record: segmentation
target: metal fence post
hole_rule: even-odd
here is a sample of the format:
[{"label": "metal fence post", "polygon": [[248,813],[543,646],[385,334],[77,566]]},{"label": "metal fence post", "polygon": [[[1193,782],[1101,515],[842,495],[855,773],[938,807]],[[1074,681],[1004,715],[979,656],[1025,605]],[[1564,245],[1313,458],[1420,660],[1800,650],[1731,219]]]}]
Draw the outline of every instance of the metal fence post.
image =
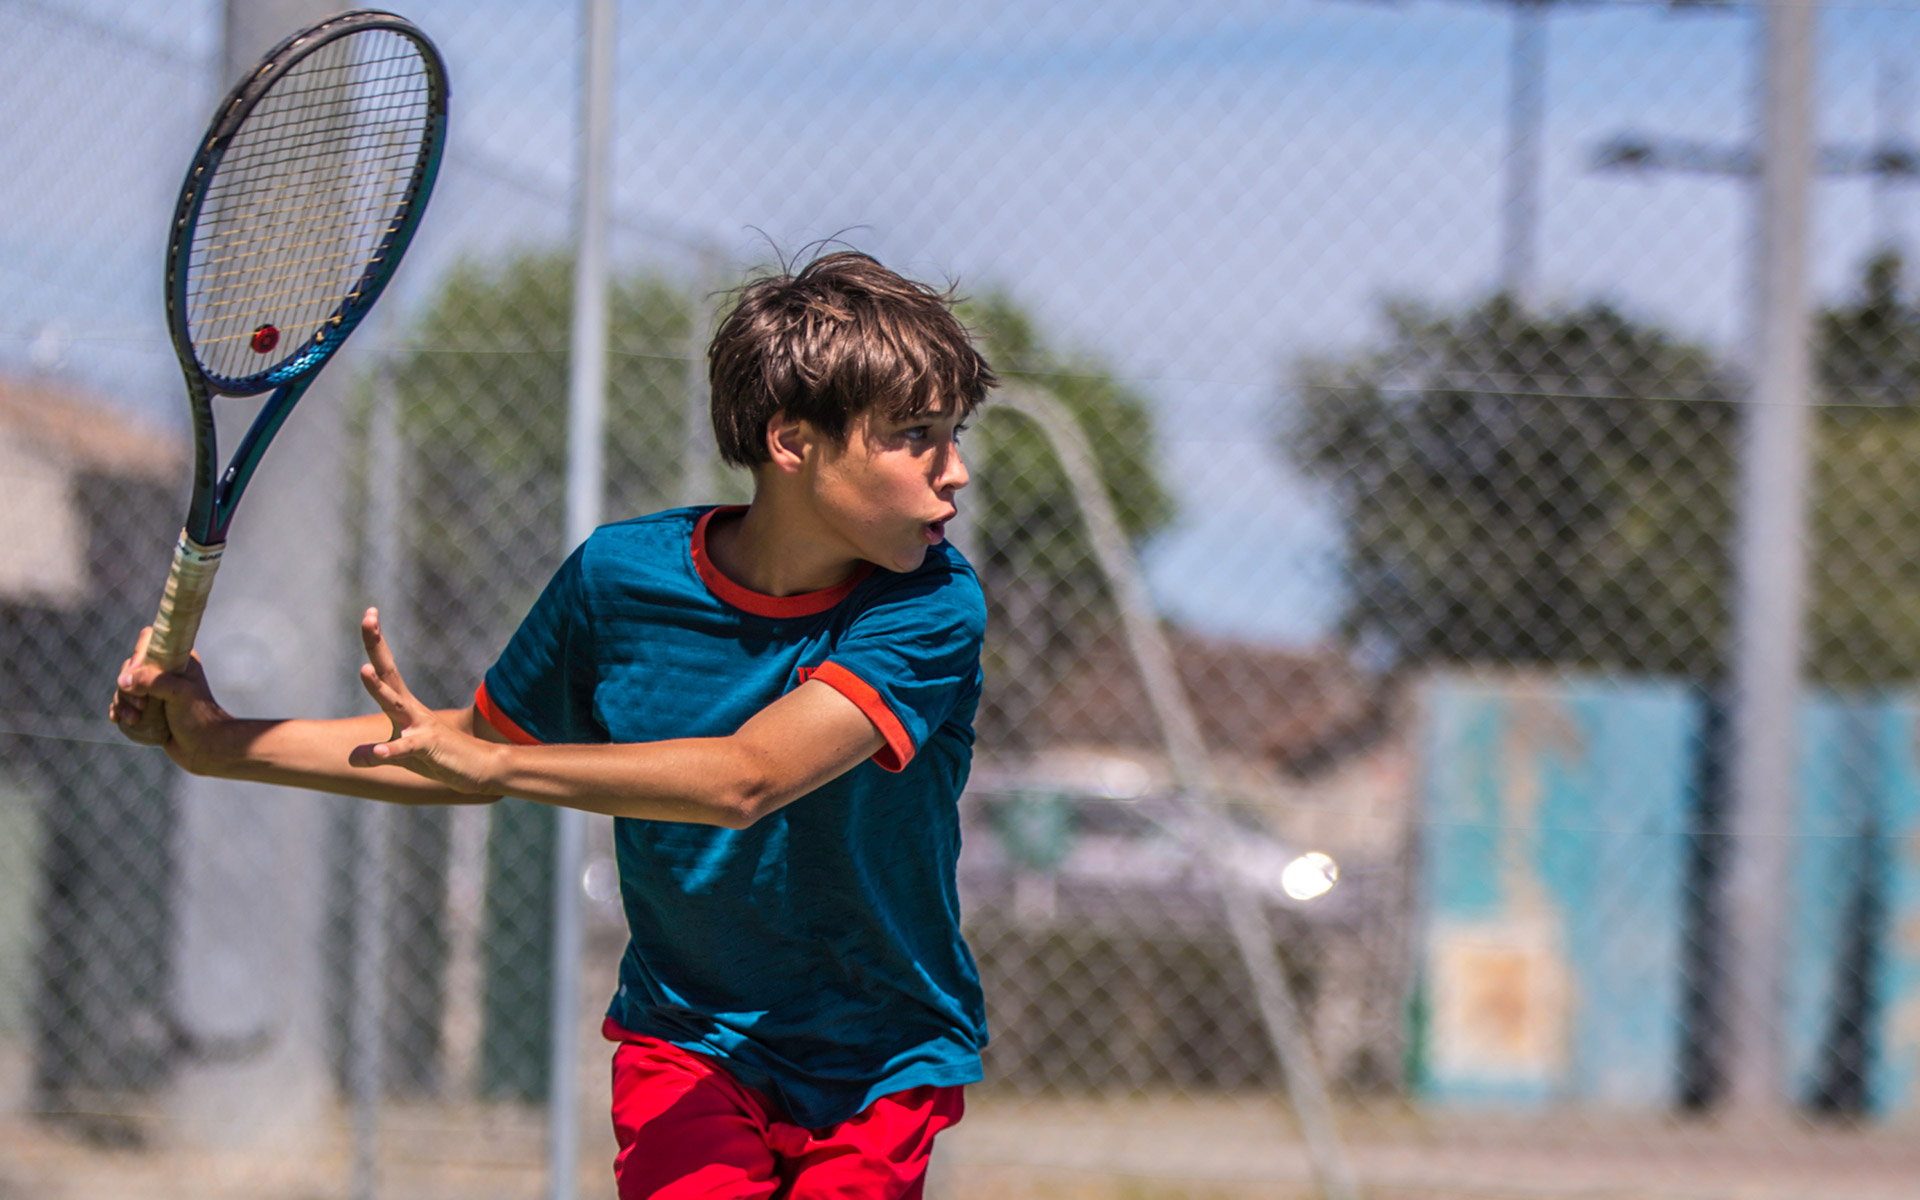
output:
[{"label": "metal fence post", "polygon": [[1795,720],[1800,684],[1805,598],[1810,361],[1806,250],[1813,157],[1812,87],[1816,14],[1813,0],[1777,0],[1763,8],[1762,151],[1758,251],[1753,280],[1755,311],[1749,353],[1752,373],[1741,474],[1733,676],[1733,751],[1727,915],[1732,961],[1724,1061],[1729,1103],[1739,1110],[1762,1112],[1785,1104],[1780,1024],[1787,872],[1794,800]]},{"label": "metal fence post", "polygon": [[[570,348],[568,468],[566,491],[566,536],[569,549],[582,543],[600,521],[604,492],[604,434],[608,333],[607,258],[607,178],[611,137],[615,0],[582,0],[583,70],[576,213],[576,254]],[[576,1195],[579,1140],[576,1072],[583,916],[581,880],[585,854],[586,815],[562,808],[557,817],[549,1136],[549,1194],[552,1200],[571,1200]]]}]

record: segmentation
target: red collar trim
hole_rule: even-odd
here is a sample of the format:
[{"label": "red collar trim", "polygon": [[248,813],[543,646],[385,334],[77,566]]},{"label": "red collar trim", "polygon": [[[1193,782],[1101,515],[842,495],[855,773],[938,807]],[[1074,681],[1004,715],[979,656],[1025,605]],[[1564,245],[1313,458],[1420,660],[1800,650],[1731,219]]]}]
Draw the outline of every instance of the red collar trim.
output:
[{"label": "red collar trim", "polygon": [[691,540],[691,557],[698,575],[713,594],[732,606],[757,615],[772,617],[794,617],[814,615],[831,609],[850,594],[874,569],[872,563],[863,563],[843,582],[831,588],[788,596],[772,596],[749,589],[726,577],[712,562],[706,550],[706,538],[709,522],[717,514],[732,514],[746,511],[744,505],[719,506],[701,515],[695,525]]}]

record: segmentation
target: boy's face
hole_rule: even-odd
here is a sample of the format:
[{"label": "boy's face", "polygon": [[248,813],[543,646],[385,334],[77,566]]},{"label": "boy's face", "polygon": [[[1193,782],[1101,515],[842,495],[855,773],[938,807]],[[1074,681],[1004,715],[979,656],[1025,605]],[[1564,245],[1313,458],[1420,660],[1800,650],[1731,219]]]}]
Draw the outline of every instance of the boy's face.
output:
[{"label": "boy's face", "polygon": [[957,443],[962,426],[957,405],[898,420],[872,410],[851,423],[844,446],[823,438],[812,480],[819,514],[858,557],[897,573],[919,568],[929,548],[944,540],[946,522],[956,514],[955,495],[970,480]]}]

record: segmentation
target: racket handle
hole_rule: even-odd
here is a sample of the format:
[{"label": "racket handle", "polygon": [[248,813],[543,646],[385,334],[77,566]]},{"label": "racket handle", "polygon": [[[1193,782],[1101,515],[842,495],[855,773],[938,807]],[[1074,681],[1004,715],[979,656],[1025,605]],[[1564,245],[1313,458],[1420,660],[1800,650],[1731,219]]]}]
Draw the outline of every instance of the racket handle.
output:
[{"label": "racket handle", "polygon": [[[177,543],[169,574],[145,653],[145,661],[168,671],[177,671],[188,663],[225,543],[206,546],[196,542],[183,530]],[[131,731],[136,740],[161,741],[164,724],[161,705],[151,702]]]},{"label": "racket handle", "polygon": [[147,647],[146,660],[168,671],[177,671],[188,663],[225,543],[205,546],[193,541],[184,530],[178,540],[169,574]]}]

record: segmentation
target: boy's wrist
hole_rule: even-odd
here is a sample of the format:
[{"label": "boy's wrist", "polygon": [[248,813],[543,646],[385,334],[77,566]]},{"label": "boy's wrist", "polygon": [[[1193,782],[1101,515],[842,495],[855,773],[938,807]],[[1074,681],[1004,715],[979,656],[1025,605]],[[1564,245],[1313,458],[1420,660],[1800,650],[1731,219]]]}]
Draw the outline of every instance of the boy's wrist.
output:
[{"label": "boy's wrist", "polygon": [[194,774],[218,777],[238,777],[251,762],[250,749],[259,735],[276,722],[237,719],[216,706],[208,706],[210,711],[198,715],[200,728],[192,742],[192,752],[188,768]]},{"label": "boy's wrist", "polygon": [[517,747],[511,744],[490,742],[476,738],[484,749],[480,759],[480,769],[473,774],[470,790],[472,794],[504,795],[511,789]]}]

